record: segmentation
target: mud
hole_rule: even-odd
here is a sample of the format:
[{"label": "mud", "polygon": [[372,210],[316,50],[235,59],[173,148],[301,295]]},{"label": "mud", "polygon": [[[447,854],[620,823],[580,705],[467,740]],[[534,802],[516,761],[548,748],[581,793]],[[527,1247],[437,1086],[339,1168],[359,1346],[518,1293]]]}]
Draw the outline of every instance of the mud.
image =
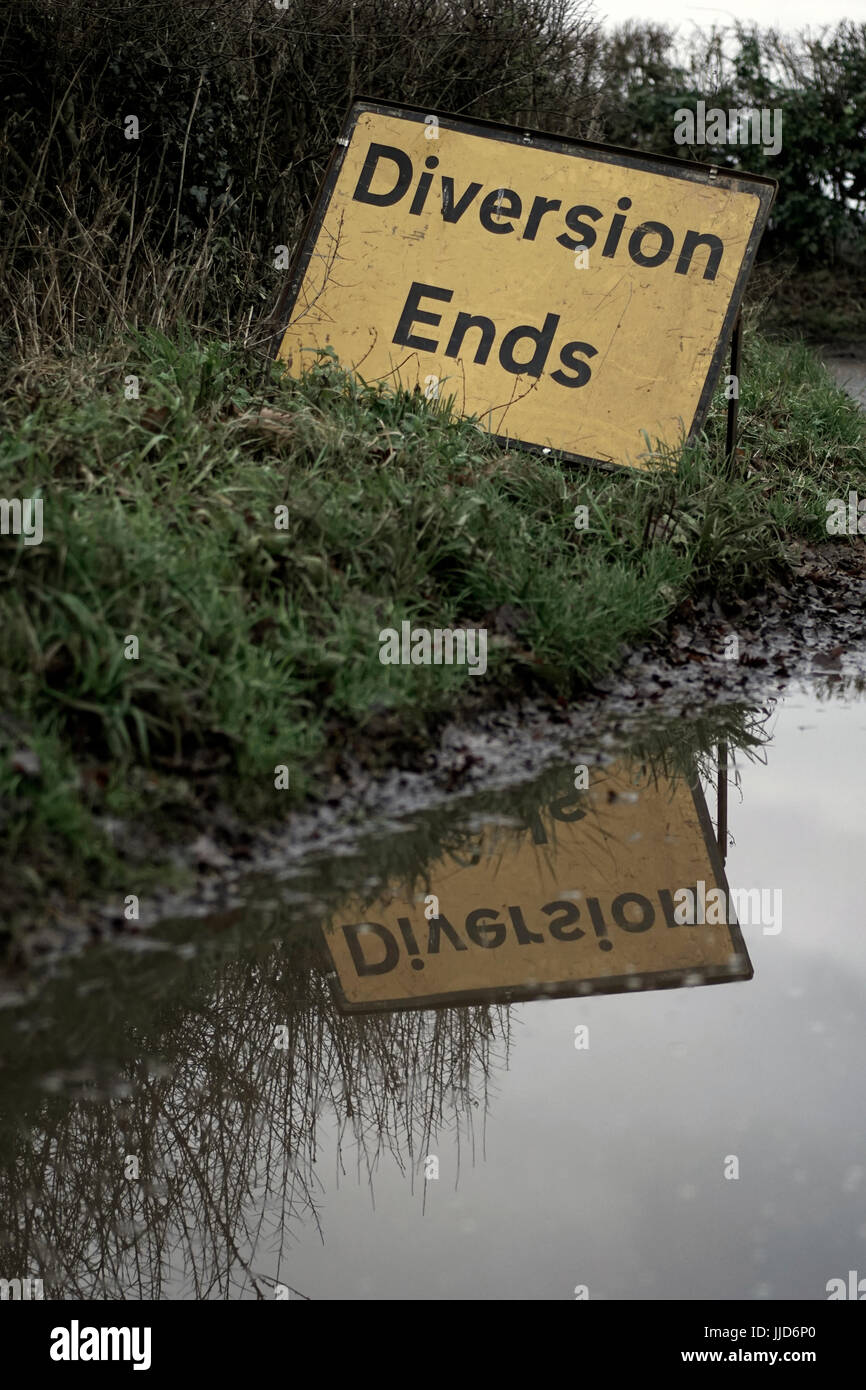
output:
[{"label": "mud", "polygon": [[[364,836],[394,829],[397,821],[479,791],[520,784],[564,757],[591,763],[604,748],[613,749],[643,725],[695,719],[713,707],[733,704],[759,706],[793,680],[807,678],[830,683],[866,684],[866,547],[858,541],[791,547],[792,583],[773,582],[761,595],[723,607],[712,597],[681,603],[663,637],[635,649],[623,648],[621,666],[572,704],[550,698],[508,703],[463,723],[448,723],[434,745],[416,750],[408,765],[383,772],[366,767],[368,747],[355,740],[334,758],[329,779],[318,799],[274,826],[251,828],[226,804],[201,816],[198,831],[186,846],[158,846],[169,862],[193,872],[194,884],[185,890],[157,889],[142,899],[140,920],[127,923],[119,901],[54,905],[50,920],[35,924],[22,940],[12,965],[26,968],[107,936],[145,933],[165,918],[200,917],[244,906],[265,874],[276,882],[290,878],[308,857],[350,855]],[[132,860],[154,853],[154,829],[114,822],[105,825],[121,852]]]}]

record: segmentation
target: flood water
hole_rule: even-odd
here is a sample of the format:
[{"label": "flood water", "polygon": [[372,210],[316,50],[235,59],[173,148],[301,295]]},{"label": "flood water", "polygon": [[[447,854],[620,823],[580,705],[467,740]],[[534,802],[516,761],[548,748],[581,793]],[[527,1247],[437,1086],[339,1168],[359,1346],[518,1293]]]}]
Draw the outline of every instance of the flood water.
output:
[{"label": "flood water", "polygon": [[[46,1297],[264,1299],[825,1299],[828,1280],[866,1267],[866,915],[863,902],[863,770],[866,765],[866,697],[839,679],[823,688],[797,688],[762,710],[710,711],[698,724],[651,728],[621,747],[608,739],[529,785],[465,799],[371,838],[359,851],[250,885],[248,908],[215,919],[170,923],[135,941],[103,945],[58,965],[27,999],[10,996],[0,1014],[0,1222],[4,1276],[43,1278]],[[720,749],[728,770],[726,866],[718,854],[716,770]]]},{"label": "flood water", "polygon": [[861,353],[858,357],[853,355],[843,356],[832,352],[824,354],[824,362],[837,384],[862,405],[866,408],[866,362]]}]

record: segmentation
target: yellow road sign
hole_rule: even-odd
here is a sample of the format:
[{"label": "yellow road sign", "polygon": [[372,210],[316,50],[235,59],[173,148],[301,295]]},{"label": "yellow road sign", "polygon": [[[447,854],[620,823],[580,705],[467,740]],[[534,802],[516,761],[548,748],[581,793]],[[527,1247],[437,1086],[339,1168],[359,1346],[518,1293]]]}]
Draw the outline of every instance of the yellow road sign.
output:
[{"label": "yellow road sign", "polygon": [[[475,852],[467,858],[445,855],[430,866],[424,888],[414,891],[395,881],[375,903],[351,898],[322,930],[339,979],[338,1001],[345,1010],[358,1012],[661,987],[749,979],[753,971],[736,919],[700,785],[683,779],[656,779],[637,766],[622,763],[594,772],[587,791],[552,802],[526,829],[487,827],[480,833]],[[687,894],[710,901],[723,892],[724,912],[689,911]]]},{"label": "yellow road sign", "polygon": [[673,446],[701,430],[747,279],[774,198],[775,182],[758,176],[403,107],[359,100],[350,111],[278,309],[281,339],[278,355],[297,376],[326,348],[366,380],[418,387],[429,397],[453,398],[458,413],[476,415],[503,443],[556,451],[568,460],[645,467],[648,444]]}]

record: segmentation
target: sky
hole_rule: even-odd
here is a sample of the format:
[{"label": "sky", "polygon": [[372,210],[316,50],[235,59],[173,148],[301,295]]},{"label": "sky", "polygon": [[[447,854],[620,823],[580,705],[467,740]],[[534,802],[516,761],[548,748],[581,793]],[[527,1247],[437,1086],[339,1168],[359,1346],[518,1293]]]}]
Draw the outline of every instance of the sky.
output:
[{"label": "sky", "polygon": [[610,27],[634,19],[682,26],[685,34],[695,25],[706,28],[739,22],[752,22],[764,27],[792,30],[809,27],[815,30],[826,25],[833,25],[844,19],[866,22],[866,0],[823,0],[819,6],[812,0],[730,0],[717,6],[692,0],[656,0],[649,6],[642,0],[596,0],[595,13]]}]

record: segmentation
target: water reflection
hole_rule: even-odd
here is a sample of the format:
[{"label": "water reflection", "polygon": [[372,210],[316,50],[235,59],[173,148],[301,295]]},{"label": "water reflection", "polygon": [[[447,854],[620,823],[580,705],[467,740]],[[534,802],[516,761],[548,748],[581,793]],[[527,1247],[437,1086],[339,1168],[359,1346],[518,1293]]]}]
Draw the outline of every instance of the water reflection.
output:
[{"label": "water reflection", "polygon": [[[318,1223],[316,1166],[321,1120],[336,1118],[340,1153],[351,1139],[351,1164],[371,1178],[386,1151],[412,1169],[442,1125],[452,1126],[471,1144],[476,1113],[486,1111],[489,1074],[507,1061],[508,1021],[503,1010],[475,1009],[369,1020],[342,1018],[335,1006],[317,945],[299,935],[263,950],[257,960],[231,960],[199,982],[191,968],[172,974],[148,958],[139,978],[145,999],[130,1000],[120,1066],[94,1065],[91,1052],[99,1022],[90,1009],[91,1018],[70,1025],[86,1043],[78,1069],[42,1073],[43,1100],[34,1107],[30,1087],[13,1128],[8,1113],[2,1131],[0,1202],[4,1268],[39,1271],[48,1298],[272,1297],[283,1258],[300,1224]],[[73,1011],[53,996],[56,1026]],[[259,1264],[264,1249],[277,1273],[262,1278]],[[46,1042],[37,1034],[31,1039],[37,1059]]]},{"label": "water reflection", "polygon": [[704,796],[696,777],[659,775],[646,763],[623,759],[608,767],[575,767],[574,786],[534,807],[530,821],[522,823],[483,822],[470,858],[449,850],[427,867],[425,890],[408,897],[398,882],[372,903],[354,898],[342,906],[339,925],[329,924],[324,935],[338,975],[340,1002],[345,1010],[394,1009],[653,988],[751,978],[751,966],[737,923],[686,923],[684,891],[729,894]]},{"label": "water reflection", "polygon": [[6,1277],[41,1276],[47,1298],[266,1298],[305,1291],[291,1264],[295,1244],[313,1228],[324,1242],[322,1196],[352,1170],[372,1187],[384,1163],[423,1185],[423,1161],[433,1147],[447,1143],[476,1160],[493,1094],[510,1061],[512,1001],[547,995],[600,993],[748,979],[752,969],[737,926],[682,925],[672,918],[673,893],[697,882],[727,887],[697,771],[710,772],[719,738],[752,750],[762,743],[761,721],[738,710],[722,727],[649,734],[613,762],[608,751],[588,764],[588,785],[576,788],[574,764],[545,773],[535,784],[449,808],[355,857],[314,866],[285,899],[261,884],[248,911],[164,932],[164,948],[133,956],[104,948],[69,965],[26,1009],[4,1011],[0,1024],[4,1103],[0,1137],[0,1221]]}]

